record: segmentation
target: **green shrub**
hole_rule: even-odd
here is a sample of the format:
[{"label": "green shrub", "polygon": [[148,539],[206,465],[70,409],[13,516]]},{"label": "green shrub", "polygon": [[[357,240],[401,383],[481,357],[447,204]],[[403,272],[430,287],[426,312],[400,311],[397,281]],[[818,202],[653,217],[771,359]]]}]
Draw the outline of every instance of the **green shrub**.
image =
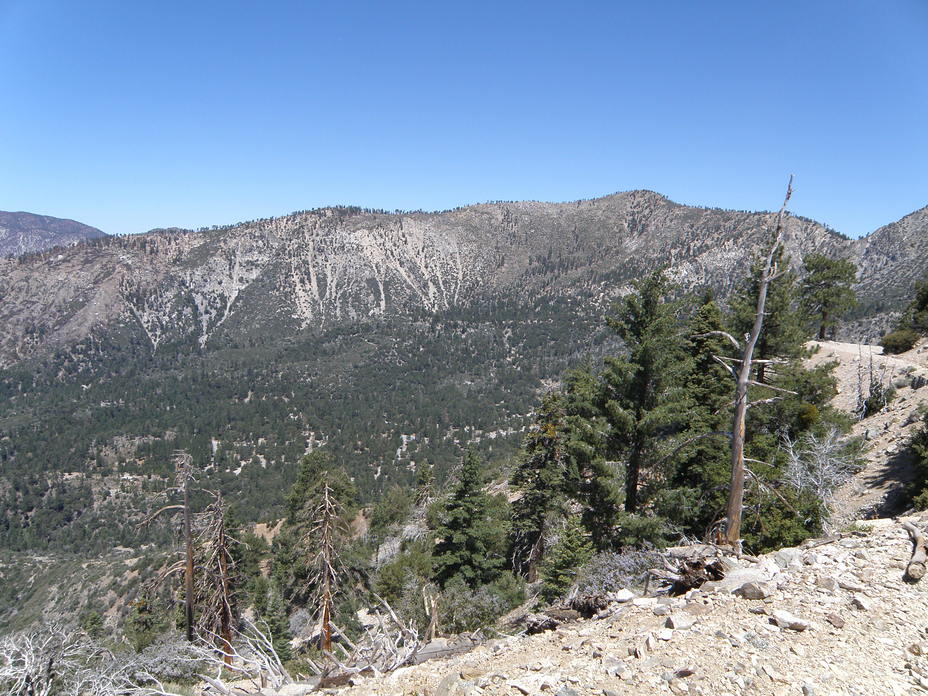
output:
[{"label": "green shrub", "polygon": [[474,589],[470,588],[461,577],[455,577],[446,584],[439,601],[439,622],[443,630],[453,633],[470,632],[493,623],[498,618],[520,604],[524,598],[524,584],[510,573],[505,572],[494,582]]},{"label": "green shrub", "polygon": [[896,354],[908,351],[915,345],[919,338],[919,334],[915,331],[909,328],[905,328],[894,331],[883,336],[880,343],[886,353],[891,354]]},{"label": "green shrub", "polygon": [[576,574],[576,569],[582,566],[589,561],[593,554],[593,548],[578,518],[574,517],[570,519],[562,531],[558,540],[546,558],[541,569],[541,576],[543,581],[541,596],[544,601],[550,602],[560,596],[570,587]]},{"label": "green shrub", "polygon": [[864,404],[864,417],[866,418],[879,412],[895,397],[895,389],[892,387],[884,387],[882,383],[876,380],[872,380],[870,387],[870,393]]}]

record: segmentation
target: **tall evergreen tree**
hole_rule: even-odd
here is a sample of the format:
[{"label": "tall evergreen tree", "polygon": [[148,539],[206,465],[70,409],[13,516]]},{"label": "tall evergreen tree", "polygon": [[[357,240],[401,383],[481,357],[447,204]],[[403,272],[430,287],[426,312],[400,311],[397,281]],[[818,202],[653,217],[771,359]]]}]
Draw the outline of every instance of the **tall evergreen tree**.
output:
[{"label": "tall evergreen tree", "polygon": [[346,472],[336,464],[333,456],[325,450],[317,449],[303,457],[300,461],[296,479],[285,497],[289,524],[297,525],[308,509],[314,509],[318,504],[323,489],[327,484],[332,490],[334,495],[345,507],[347,512],[353,512],[352,506],[357,502],[357,490]]},{"label": "tall evergreen tree", "polygon": [[566,436],[566,423],[561,394],[552,393],[544,397],[533,423],[522,445],[522,451],[510,478],[510,485],[521,494],[513,503],[511,512],[510,553],[513,570],[532,582],[536,579],[538,566],[545,552],[546,535],[553,518],[557,516],[565,498]]},{"label": "tall evergreen tree", "polygon": [[802,258],[805,274],[801,282],[800,295],[800,306],[813,324],[817,326],[817,338],[824,341],[827,333],[832,332],[843,315],[856,304],[856,296],[852,286],[856,279],[856,266],[849,259],[833,259],[818,253],[811,253]]},{"label": "tall evergreen tree", "polygon": [[504,521],[494,514],[494,500],[483,490],[482,461],[474,450],[469,449],[465,452],[457,481],[439,515],[439,523],[435,531],[437,542],[433,551],[433,578],[442,588],[453,578],[459,578],[473,588],[490,583],[499,576],[504,563],[506,531]]},{"label": "tall evergreen tree", "polygon": [[318,546],[312,533],[316,520],[315,514],[322,503],[327,489],[332,500],[337,501],[343,526],[348,525],[357,510],[357,492],[347,473],[337,465],[330,454],[322,450],[317,450],[301,459],[296,480],[285,497],[288,515],[282,531],[274,540],[272,574],[285,600],[302,604],[310,600],[316,589],[313,582],[314,572],[308,559],[318,553]]},{"label": "tall evergreen tree", "polygon": [[659,511],[687,533],[701,537],[708,531],[708,527],[724,513],[727,484],[729,480],[730,456],[729,434],[731,417],[732,386],[730,374],[714,357],[727,355],[733,347],[718,333],[724,330],[723,316],[711,293],[702,297],[702,303],[687,324],[685,349],[689,356],[689,369],[684,382],[688,400],[691,405],[684,439],[687,443],[678,454],[670,488],[664,492]]},{"label": "tall evergreen tree", "polygon": [[616,526],[622,507],[622,491],[615,464],[607,460],[605,454],[611,428],[602,410],[602,383],[589,369],[576,369],[567,373],[564,379],[563,401],[565,417],[565,435],[563,443],[566,452],[564,474],[565,490],[569,498],[582,506],[581,520],[597,550],[606,550],[614,547]]},{"label": "tall evergreen tree", "polygon": [[601,376],[603,388],[603,410],[611,428],[608,454],[623,458],[626,464],[625,487],[625,512],[634,513],[640,508],[639,490],[643,471],[648,462],[659,460],[660,442],[680,427],[686,413],[686,402],[680,386],[682,376],[686,371],[686,357],[677,317],[679,303],[667,301],[672,287],[661,270],[635,283],[635,290],[615,306],[616,316],[609,319],[609,324],[625,343],[627,354],[621,357],[607,357]]}]

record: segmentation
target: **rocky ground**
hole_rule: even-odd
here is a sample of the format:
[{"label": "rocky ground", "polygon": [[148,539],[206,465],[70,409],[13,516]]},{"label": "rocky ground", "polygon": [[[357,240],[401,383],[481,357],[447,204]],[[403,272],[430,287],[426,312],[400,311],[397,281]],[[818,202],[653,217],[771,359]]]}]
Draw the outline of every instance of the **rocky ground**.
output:
[{"label": "rocky ground", "polygon": [[[527,696],[531,695],[582,696],[665,693],[716,696],[743,694],[895,695],[928,692],[928,629],[925,618],[928,584],[910,584],[902,580],[912,545],[899,522],[884,519],[861,522],[856,530],[834,540],[810,542],[799,548],[782,550],[755,560],[742,559],[734,565],[725,578],[679,598],[618,596],[597,618],[566,625],[534,636],[501,637],[460,656],[400,669],[383,677],[357,677],[345,696]],[[924,517],[913,520],[924,526]]]}]

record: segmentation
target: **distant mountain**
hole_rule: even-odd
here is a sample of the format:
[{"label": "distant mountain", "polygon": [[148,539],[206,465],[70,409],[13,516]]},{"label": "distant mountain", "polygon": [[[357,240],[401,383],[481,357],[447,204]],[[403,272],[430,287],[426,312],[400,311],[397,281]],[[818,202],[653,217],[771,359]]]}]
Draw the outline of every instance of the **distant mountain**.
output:
[{"label": "distant mountain", "polygon": [[897,310],[911,299],[915,282],[923,277],[928,269],[928,205],[904,217],[877,230],[853,244],[854,259],[859,269],[859,294],[863,302],[857,314],[861,316],[876,316]]},{"label": "distant mountain", "polygon": [[[711,286],[723,300],[742,282],[756,253],[768,243],[773,214],[686,207],[651,191],[632,191],[592,200],[563,203],[518,202],[476,205],[439,213],[389,213],[349,208],[327,208],[207,230],[159,230],[131,237],[110,237],[17,259],[0,259],[0,472],[0,505],[10,522],[0,529],[0,548],[108,548],[115,542],[130,545],[138,534],[130,518],[114,513],[171,473],[170,455],[177,446],[190,450],[211,481],[228,492],[243,518],[267,518],[279,513],[282,491],[290,484],[297,459],[324,443],[352,473],[360,491],[369,498],[392,483],[407,484],[423,459],[445,473],[468,441],[495,457],[512,451],[539,394],[572,366],[599,359],[616,345],[603,320],[612,300],[629,290],[631,280],[664,266],[685,291]],[[853,241],[809,219],[786,217],[785,244],[794,264],[811,251],[851,257],[858,264],[860,307],[848,331],[873,332],[886,325],[928,267],[928,208]]]},{"label": "distant mountain", "polygon": [[84,240],[107,236],[102,231],[75,221],[23,212],[8,212],[0,211],[0,257],[9,256],[19,256],[52,248],[58,246],[68,246]]}]

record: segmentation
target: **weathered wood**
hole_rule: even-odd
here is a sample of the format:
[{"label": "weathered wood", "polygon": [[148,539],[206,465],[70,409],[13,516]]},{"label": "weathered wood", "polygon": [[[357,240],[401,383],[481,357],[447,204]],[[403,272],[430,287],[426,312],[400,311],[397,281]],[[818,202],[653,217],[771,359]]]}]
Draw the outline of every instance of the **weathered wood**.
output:
[{"label": "weathered wood", "polygon": [[919,580],[925,575],[928,564],[928,552],[926,552],[926,547],[924,534],[913,524],[905,521],[902,525],[904,529],[906,529],[913,544],[913,553],[905,572],[907,578],[915,582]]},{"label": "weathered wood", "polygon": [[774,264],[776,253],[782,243],[782,219],[788,202],[792,193],[792,177],[791,175],[783,203],[776,219],[776,225],[771,246],[765,260],[760,280],[754,324],[750,333],[746,338],[740,368],[737,373],[737,380],[732,432],[731,467],[730,489],[726,509],[726,524],[725,535],[727,543],[740,552],[741,548],[741,526],[745,478],[744,461],[745,423],[748,406],[748,387],[751,382],[751,376],[753,353],[763,328],[766,301],[769,285],[781,272]]}]

